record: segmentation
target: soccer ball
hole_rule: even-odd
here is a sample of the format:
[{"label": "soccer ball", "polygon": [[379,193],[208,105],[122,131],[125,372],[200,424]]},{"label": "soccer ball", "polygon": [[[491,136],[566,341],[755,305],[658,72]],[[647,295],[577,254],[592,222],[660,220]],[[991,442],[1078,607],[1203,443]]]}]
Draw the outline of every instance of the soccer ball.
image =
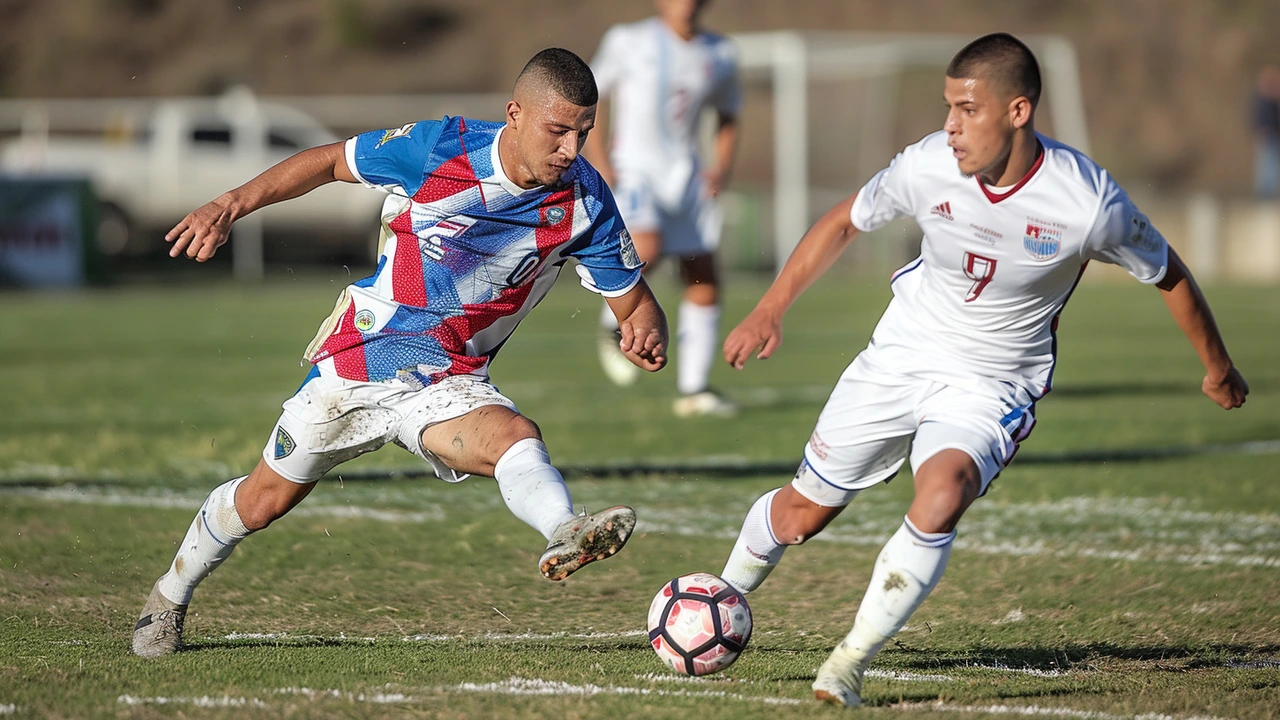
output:
[{"label": "soccer ball", "polygon": [[751,612],[743,595],[721,578],[708,573],[692,573],[672,580],[659,591],[652,602],[648,616],[649,639],[656,653],[669,666],[679,672],[695,676],[707,675],[725,669],[735,661],[748,642],[752,628]]}]

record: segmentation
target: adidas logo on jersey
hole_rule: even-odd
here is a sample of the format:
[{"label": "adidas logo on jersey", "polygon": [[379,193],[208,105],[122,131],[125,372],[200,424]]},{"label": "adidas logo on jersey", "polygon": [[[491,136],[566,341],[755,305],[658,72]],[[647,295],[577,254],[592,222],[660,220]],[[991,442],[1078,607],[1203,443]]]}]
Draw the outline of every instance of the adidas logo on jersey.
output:
[{"label": "adidas logo on jersey", "polygon": [[953,221],[954,217],[951,213],[951,207],[949,202],[944,202],[931,208],[931,214],[937,215],[949,221]]}]

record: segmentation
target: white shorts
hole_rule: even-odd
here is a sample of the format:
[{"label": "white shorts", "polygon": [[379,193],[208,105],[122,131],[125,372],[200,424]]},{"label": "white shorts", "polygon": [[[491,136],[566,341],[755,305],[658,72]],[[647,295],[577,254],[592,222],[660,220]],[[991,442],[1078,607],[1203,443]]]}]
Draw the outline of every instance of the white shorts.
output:
[{"label": "white shorts", "polygon": [[960,449],[972,458],[981,472],[983,494],[997,474],[1011,462],[1020,442],[1028,437],[1034,425],[1034,399],[1026,390],[1006,382],[984,379],[965,389],[930,380],[872,370],[861,354],[843,373],[820,416],[805,449],[804,459],[792,484],[798,492],[819,505],[834,507],[848,504],[857,491],[892,479],[909,457],[914,472],[932,456],[945,449]]},{"label": "white shorts", "polygon": [[393,442],[429,462],[439,478],[452,482],[466,479],[421,445],[421,433],[425,428],[463,415],[486,405],[500,405],[515,410],[515,405],[487,381],[470,375],[452,376],[419,390],[397,379],[380,382],[358,382],[314,371],[294,395],[283,404],[283,412],[263,452],[263,458],[274,471],[293,482],[303,484],[315,482],[337,465]]},{"label": "white shorts", "polygon": [[614,190],[615,199],[625,224],[631,232],[655,232],[661,234],[662,255],[695,256],[713,254],[719,246],[723,221],[723,216],[719,201],[710,195],[703,181],[691,182],[679,204],[674,207],[665,207],[659,200],[649,180],[632,175],[619,175]]}]

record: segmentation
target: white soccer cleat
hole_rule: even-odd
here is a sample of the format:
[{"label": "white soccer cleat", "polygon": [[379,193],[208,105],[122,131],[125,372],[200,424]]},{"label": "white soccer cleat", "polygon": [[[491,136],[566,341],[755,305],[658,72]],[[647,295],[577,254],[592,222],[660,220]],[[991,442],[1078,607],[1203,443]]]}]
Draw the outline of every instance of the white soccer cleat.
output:
[{"label": "white soccer cleat", "polygon": [[701,392],[681,396],[674,401],[673,410],[675,415],[682,418],[697,417],[717,417],[724,418],[736,416],[739,406],[713,390],[705,390]]},{"label": "white soccer cleat", "polygon": [[141,657],[153,658],[174,653],[182,648],[182,631],[188,606],[171,602],[160,593],[157,580],[135,626],[131,648],[133,653]]},{"label": "white soccer cleat", "polygon": [[636,526],[636,514],[630,507],[616,506],[596,513],[578,516],[561,524],[553,534],[539,562],[539,568],[544,577],[554,581],[560,581],[587,564],[613,556],[624,546]]},{"label": "white soccer cleat", "polygon": [[860,695],[865,669],[858,659],[846,650],[842,641],[818,670],[817,676],[812,686],[815,698],[824,702],[849,708],[859,707],[862,703]]},{"label": "white soccer cleat", "polygon": [[615,329],[611,331],[601,329],[597,341],[597,350],[600,363],[607,378],[617,386],[626,387],[634,384],[640,375],[641,369],[632,363],[622,352],[620,348],[621,336],[620,330]]}]

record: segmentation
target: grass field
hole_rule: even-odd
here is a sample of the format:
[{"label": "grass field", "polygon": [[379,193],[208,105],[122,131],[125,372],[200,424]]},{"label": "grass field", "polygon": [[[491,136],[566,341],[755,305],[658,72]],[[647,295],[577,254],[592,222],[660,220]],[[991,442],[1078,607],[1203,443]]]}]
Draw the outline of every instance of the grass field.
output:
[{"label": "grass field", "polygon": [[[0,716],[363,717],[823,717],[841,714],[809,700],[813,671],[851,624],[877,550],[900,523],[911,493],[906,479],[863,494],[822,536],[790,553],[752,600],[757,632],[741,661],[720,676],[694,681],[665,671],[641,635],[648,601],[664,581],[683,572],[720,569],[750,503],[789,477],[749,469],[794,464],[830,387],[868,335],[886,300],[884,282],[828,277],[795,307],[780,354],[741,373],[718,367],[712,380],[745,407],[733,421],[674,420],[668,412],[675,378],[667,371],[625,391],[608,385],[594,364],[592,327],[599,308],[594,297],[564,282],[515,335],[493,368],[496,383],[539,423],[580,505],[632,504],[641,516],[640,532],[622,555],[555,585],[537,575],[541,538],[507,513],[491,481],[479,477],[456,487],[421,478],[368,479],[380,473],[422,469],[397,447],[364,457],[324,481],[298,510],[249,540],[198,591],[186,628],[191,651],[154,662],[130,656],[126,646],[137,611],[209,488],[250,468],[283,402],[306,373],[296,360],[347,275],[276,280],[254,290],[215,284],[70,294],[0,296],[0,368],[6,391],[0,402]],[[1211,287],[1209,296],[1253,392],[1245,409],[1226,414],[1199,395],[1200,367],[1152,289],[1131,285],[1085,285],[1063,317],[1058,389],[1038,407],[1040,424],[1015,465],[965,517],[946,578],[877,665],[865,688],[866,716],[1280,718],[1280,446],[1280,373],[1274,337],[1280,322],[1280,289]],[[681,471],[586,477],[573,469],[603,465],[687,465]],[[738,320],[765,285],[741,278],[725,315]]]}]

